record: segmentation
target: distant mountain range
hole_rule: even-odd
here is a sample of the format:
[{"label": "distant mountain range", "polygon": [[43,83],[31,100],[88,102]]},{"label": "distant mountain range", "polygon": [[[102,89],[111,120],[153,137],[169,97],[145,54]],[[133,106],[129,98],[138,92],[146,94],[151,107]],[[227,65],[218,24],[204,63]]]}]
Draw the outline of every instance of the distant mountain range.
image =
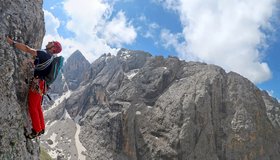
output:
[{"label": "distant mountain range", "polygon": [[72,159],[112,159],[116,160],[149,159],[172,159],[176,160],[209,159],[278,159],[280,153],[279,124],[280,106],[277,100],[271,97],[264,91],[260,91],[255,85],[245,78],[233,72],[227,73],[220,67],[203,63],[181,61],[175,57],[165,58],[161,56],[154,57],[147,52],[121,49],[117,55],[105,54],[91,64],[87,61],[79,51],[74,52],[66,62],[63,71],[63,79],[57,80],[56,85],[64,86],[64,89],[53,92],[60,95],[55,104],[45,111],[47,126],[47,132],[42,138],[42,143],[53,158]]}]

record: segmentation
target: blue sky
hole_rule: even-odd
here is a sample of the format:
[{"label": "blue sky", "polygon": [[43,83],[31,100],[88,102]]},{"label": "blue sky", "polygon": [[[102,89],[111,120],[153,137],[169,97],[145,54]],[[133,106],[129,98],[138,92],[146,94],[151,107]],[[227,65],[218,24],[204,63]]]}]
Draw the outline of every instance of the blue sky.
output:
[{"label": "blue sky", "polygon": [[88,0],[63,0],[59,1],[53,0],[44,0],[44,8],[46,28],[46,33],[43,44],[51,40],[60,40],[63,46],[63,54],[66,58],[78,48],[91,63],[93,61],[101,55],[109,52],[115,54],[119,48],[124,48],[147,51],[154,55],[161,55],[165,56],[172,55],[176,56],[187,61],[198,61],[221,66],[227,71],[234,71],[249,79],[253,82],[260,88],[268,91],[271,95],[280,99],[280,86],[278,83],[280,79],[280,52],[280,31],[279,24],[280,20],[279,7],[279,1],[275,0],[242,0],[244,1],[234,0],[227,1],[221,0],[214,0],[210,1],[198,0]]}]

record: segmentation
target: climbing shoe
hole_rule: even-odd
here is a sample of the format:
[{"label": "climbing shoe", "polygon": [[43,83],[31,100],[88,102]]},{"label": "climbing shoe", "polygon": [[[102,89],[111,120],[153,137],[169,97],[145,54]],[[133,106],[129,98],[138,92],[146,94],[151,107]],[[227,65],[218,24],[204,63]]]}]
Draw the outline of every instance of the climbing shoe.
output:
[{"label": "climbing shoe", "polygon": [[28,134],[25,134],[26,138],[30,139],[34,139],[34,138],[38,137],[40,132],[38,133],[33,129],[32,128],[32,133]]},{"label": "climbing shoe", "polygon": [[38,137],[39,136],[45,133],[45,130],[44,129],[42,130],[38,133]]}]

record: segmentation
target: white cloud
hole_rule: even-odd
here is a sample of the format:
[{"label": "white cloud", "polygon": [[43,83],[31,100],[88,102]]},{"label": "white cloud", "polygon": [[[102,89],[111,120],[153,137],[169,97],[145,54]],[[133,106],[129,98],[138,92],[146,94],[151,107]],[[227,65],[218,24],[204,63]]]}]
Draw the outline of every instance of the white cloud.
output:
[{"label": "white cloud", "polygon": [[181,1],[177,0],[152,0],[151,2],[161,5],[163,5],[163,7],[167,9],[171,9],[176,10],[179,5],[180,5]]},{"label": "white cloud", "polygon": [[152,29],[158,29],[160,27],[157,23],[153,22],[154,23],[149,24],[149,28]]},{"label": "white cloud", "polygon": [[60,23],[59,19],[54,16],[53,15],[53,14],[46,10],[44,10],[45,22],[46,22],[45,25],[47,31],[48,29],[48,33],[52,35],[58,35],[57,29],[59,28],[60,24]]},{"label": "white cloud", "polygon": [[157,45],[158,41],[157,37],[159,33],[157,32],[159,31],[161,27],[158,23],[154,22],[153,22],[143,14],[142,14],[138,17],[138,22],[139,20],[140,24],[139,26],[142,26],[137,28],[140,35],[143,36],[143,37],[148,39],[149,38],[153,40],[155,45]]},{"label": "white cloud", "polygon": [[[166,29],[162,29],[160,35],[160,37],[163,43],[163,45],[165,48],[174,47],[176,52],[179,53],[184,53],[186,49],[186,44],[185,42],[181,42],[178,40],[183,38],[183,34],[177,33],[179,34],[174,34],[170,33],[170,31]],[[193,59],[196,57],[189,57],[186,59]],[[188,56],[190,55],[185,55]]]},{"label": "white cloud", "polygon": [[106,25],[102,34],[102,36],[109,44],[118,46],[120,48],[122,43],[131,44],[135,39],[137,35],[137,34],[134,27],[131,24],[127,23],[127,21],[124,12],[118,12],[118,13],[115,18],[112,19],[112,21],[108,22]]},{"label": "white cloud", "polygon": [[75,36],[82,36],[91,34],[95,31],[98,30],[99,27],[103,26],[106,21],[111,14],[112,10],[112,7],[108,4],[110,3],[105,3],[101,0],[79,0],[81,1],[73,0],[64,0],[64,9],[69,17],[70,19],[67,24],[67,28],[72,31],[77,35]]},{"label": "white cloud", "polygon": [[45,17],[46,27],[47,32],[44,41],[44,46],[48,40],[57,40],[61,41],[63,48],[63,54],[67,59],[75,50],[79,49],[90,62],[94,60],[104,53],[109,53],[115,54],[118,50],[118,48],[114,48],[114,46],[119,47],[125,44],[129,44],[133,43],[137,35],[134,28],[128,21],[123,12],[119,12],[114,18],[112,14],[114,2],[107,1],[101,0],[63,0],[62,3],[63,9],[67,16],[66,29],[74,34],[74,36],[70,38],[66,38],[59,35],[57,31],[59,27],[61,27],[59,23],[55,25],[58,19],[53,16],[49,11],[45,11]]},{"label": "white cloud", "polygon": [[[266,34],[262,30],[272,29],[269,20],[272,15],[275,8],[276,0],[261,0],[257,1],[251,0],[245,0],[241,1],[233,0],[229,1],[223,0],[208,1],[200,0],[154,0],[154,2],[163,3],[164,7],[175,11],[179,14],[183,29],[182,33],[184,36],[186,46],[183,52],[182,50],[182,46],[177,43],[165,41],[169,46],[172,45],[175,49],[179,51],[180,57],[185,58],[196,57],[201,61],[217,64],[229,71],[231,70],[237,72],[253,81],[253,82],[258,83],[268,80],[271,76],[271,72],[267,64],[261,60],[262,53],[257,49],[266,46]],[[165,35],[172,36],[172,34],[170,33]]]},{"label": "white cloud", "polygon": [[147,21],[147,17],[146,16],[142,14],[141,16],[140,14],[139,20],[143,22],[146,22]]},{"label": "white cloud", "polygon": [[146,38],[150,38],[154,40],[156,44],[157,42],[156,38],[157,32],[157,30],[161,27],[156,23],[155,22],[149,23],[146,21],[146,26],[147,24],[146,28],[143,29],[143,31],[142,36]]}]

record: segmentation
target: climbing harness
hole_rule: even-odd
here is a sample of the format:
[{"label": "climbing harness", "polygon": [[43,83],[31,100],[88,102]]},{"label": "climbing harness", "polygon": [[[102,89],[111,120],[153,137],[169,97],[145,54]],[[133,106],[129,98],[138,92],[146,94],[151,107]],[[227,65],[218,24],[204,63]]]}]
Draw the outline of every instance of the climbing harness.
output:
[{"label": "climbing harness", "polygon": [[31,80],[30,85],[29,87],[32,92],[34,92],[38,93],[42,96],[45,92],[44,89],[45,91],[45,86],[42,91],[42,89],[40,89],[40,81],[42,81],[38,78],[33,77]]}]

